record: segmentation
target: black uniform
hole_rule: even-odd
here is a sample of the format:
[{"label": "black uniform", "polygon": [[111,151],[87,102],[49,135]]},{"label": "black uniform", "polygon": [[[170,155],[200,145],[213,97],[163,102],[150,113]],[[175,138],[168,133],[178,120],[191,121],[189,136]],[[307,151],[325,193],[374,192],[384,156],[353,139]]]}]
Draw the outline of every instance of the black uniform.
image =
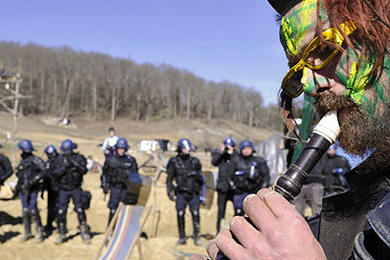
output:
[{"label": "black uniform", "polygon": [[[174,191],[176,195],[176,205],[179,235],[181,239],[185,239],[185,220],[184,215],[187,204],[189,205],[193,220],[194,240],[199,239],[200,225],[199,207],[200,205],[200,197],[203,181],[201,170],[202,165],[198,159],[189,155],[185,155],[180,153],[180,154],[170,159],[167,165],[167,170],[168,174],[167,181],[167,187],[168,195],[172,201],[174,199],[173,195]],[[177,184],[174,187],[173,181]]]},{"label": "black uniform", "polygon": [[390,169],[385,169],[365,170],[364,163],[345,175],[350,187],[348,191],[323,198],[323,208],[321,214],[308,220],[314,234],[321,244],[328,259],[336,260],[353,259],[379,259],[384,260],[390,259],[390,239],[389,235],[390,227],[390,220],[389,216],[390,206],[390,184],[389,175]]},{"label": "black uniform", "polygon": [[346,158],[338,155],[331,156],[326,154],[324,158],[324,161],[322,169],[323,174],[325,177],[325,190],[327,195],[333,192],[341,192],[347,189],[348,185],[344,175],[346,173],[350,170],[350,166]]},{"label": "black uniform", "polygon": [[25,234],[22,240],[26,240],[31,237],[31,221],[35,224],[36,228],[37,238],[42,241],[43,237],[43,232],[41,220],[38,209],[37,205],[37,201],[38,193],[42,187],[45,175],[46,174],[44,162],[41,158],[35,156],[31,153],[23,153],[21,162],[19,164],[16,169],[17,170],[16,175],[18,178],[17,186],[16,187],[16,191],[20,198],[22,203],[23,211],[23,219]]},{"label": "black uniform", "polygon": [[269,170],[266,161],[262,157],[258,157],[253,155],[245,157],[241,154],[234,158],[233,162],[234,164],[233,171],[231,171],[229,183],[234,193],[233,201],[235,210],[235,215],[243,215],[244,213],[242,204],[244,199],[248,194],[255,193],[262,188],[268,187],[270,179]]},{"label": "black uniform", "polygon": [[7,178],[8,178],[12,175],[13,171],[11,164],[8,158],[4,155],[0,154],[0,186],[2,186]]},{"label": "black uniform", "polygon": [[57,221],[60,235],[65,235],[67,231],[66,226],[66,213],[71,197],[75,206],[75,210],[77,213],[82,237],[84,241],[89,241],[90,238],[89,231],[87,224],[85,211],[83,206],[81,185],[83,180],[83,175],[87,173],[86,160],[84,156],[78,153],[73,152],[68,154],[59,155],[57,167],[53,172],[57,179],[59,186],[59,197],[57,205],[58,212],[57,213]]},{"label": "black uniform", "polygon": [[55,220],[58,210],[56,207],[57,203],[58,205],[59,189],[59,184],[55,174],[56,168],[60,163],[59,159],[60,159],[59,155],[56,153],[52,156],[46,161],[45,166],[47,174],[45,179],[45,183],[44,187],[47,192],[48,196],[47,205],[48,212],[47,213],[47,219],[46,230],[49,231],[52,229],[52,222]]},{"label": "black uniform", "polygon": [[[108,205],[109,210],[110,208],[109,220],[109,224],[114,214],[120,201],[123,201],[126,193],[126,182],[129,180],[130,174],[138,174],[138,168],[137,163],[135,158],[127,154],[120,156],[116,153],[112,156],[107,156],[103,167],[102,180],[102,186],[104,194],[106,194],[110,188],[110,199]],[[129,204],[135,204],[136,202],[135,200],[134,203]]]},{"label": "black uniform", "polygon": [[226,204],[229,199],[233,202],[233,192],[230,187],[229,182],[229,177],[233,167],[232,161],[234,157],[239,156],[235,149],[232,155],[231,155],[226,152],[222,152],[218,149],[212,153],[212,165],[218,166],[217,190],[218,194],[218,205],[217,228],[218,233],[220,231],[220,227],[221,219],[225,218],[225,214]]}]

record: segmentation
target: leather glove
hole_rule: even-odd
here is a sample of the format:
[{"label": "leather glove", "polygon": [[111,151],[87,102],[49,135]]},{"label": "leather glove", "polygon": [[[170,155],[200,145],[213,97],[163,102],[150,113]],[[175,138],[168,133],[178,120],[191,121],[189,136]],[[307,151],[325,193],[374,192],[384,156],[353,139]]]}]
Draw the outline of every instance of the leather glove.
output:
[{"label": "leather glove", "polygon": [[175,201],[175,197],[172,190],[168,190],[168,196],[171,201]]}]

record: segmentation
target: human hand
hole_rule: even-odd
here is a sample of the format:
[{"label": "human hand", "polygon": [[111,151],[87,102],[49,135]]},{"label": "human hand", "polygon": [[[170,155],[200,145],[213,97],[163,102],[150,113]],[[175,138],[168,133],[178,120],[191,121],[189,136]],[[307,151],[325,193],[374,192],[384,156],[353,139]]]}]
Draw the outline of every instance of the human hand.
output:
[{"label": "human hand", "polygon": [[[298,212],[279,194],[269,189],[262,189],[255,195],[248,195],[244,201],[244,210],[254,225],[250,224],[244,217],[234,217],[230,223],[230,230],[223,230],[217,235],[216,239],[210,242],[207,247],[207,251],[210,257],[215,260],[220,249],[225,256],[232,260],[237,259],[280,260],[278,259],[322,260],[326,259],[323,249],[313,235],[308,225]],[[195,254],[191,259],[195,260],[206,259]],[[239,243],[232,238],[233,233]]]}]

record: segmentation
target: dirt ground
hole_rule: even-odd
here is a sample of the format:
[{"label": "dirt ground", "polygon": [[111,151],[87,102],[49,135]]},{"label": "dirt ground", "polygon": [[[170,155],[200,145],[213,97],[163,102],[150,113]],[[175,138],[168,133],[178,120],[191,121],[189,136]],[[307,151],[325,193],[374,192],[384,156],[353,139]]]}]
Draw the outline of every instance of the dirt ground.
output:
[{"label": "dirt ground", "polygon": [[[131,154],[136,158],[139,165],[147,159],[148,155],[138,151],[138,143],[144,139],[166,138],[176,143],[179,138],[186,137],[192,140],[199,148],[195,156],[199,157],[205,170],[212,170],[210,154],[203,153],[203,147],[218,147],[223,138],[229,135],[234,137],[238,141],[249,137],[256,142],[264,140],[272,134],[268,131],[262,130],[227,121],[188,121],[184,120],[151,122],[147,124],[121,119],[113,123],[94,122],[86,118],[75,120],[70,128],[42,123],[42,119],[32,118],[24,118],[19,120],[19,128],[18,139],[30,138],[37,150],[35,154],[45,159],[43,149],[51,143],[58,147],[63,139],[70,138],[78,144],[81,153],[103,164],[104,156],[99,146],[106,136],[108,127],[112,125],[117,129],[118,136],[127,138],[131,146]],[[73,209],[73,203],[68,211],[68,235],[70,239],[62,245],[55,245],[56,233],[52,234],[42,243],[36,243],[33,239],[23,243],[19,242],[23,232],[21,215],[22,211],[20,200],[6,200],[13,195],[8,187],[2,187],[0,193],[0,259],[5,260],[32,259],[81,259],[85,260],[94,259],[102,242],[108,219],[107,199],[103,200],[103,194],[100,185],[100,175],[95,173],[89,173],[84,178],[83,188],[89,190],[92,194],[91,207],[86,213],[93,237],[90,244],[83,244],[77,228],[77,216]],[[153,205],[153,189],[147,205],[154,207],[143,230],[148,238],[141,238],[141,244],[143,259],[189,259],[187,258],[175,258],[174,251],[179,251],[185,253],[195,253],[206,254],[205,246],[209,240],[202,238],[203,246],[199,247],[194,245],[192,239],[188,239],[186,245],[179,246],[175,245],[178,235],[176,220],[176,210],[173,202],[168,199],[165,186],[166,174],[162,174],[156,186],[156,203]],[[217,213],[216,196],[215,192],[212,209],[201,209],[201,233],[215,235],[215,229]],[[11,142],[5,142],[5,134],[0,134],[0,141],[4,148],[0,152],[6,154],[13,161],[13,146]],[[38,205],[43,223],[45,225],[47,216],[46,197],[46,192],[43,200],[39,198]],[[4,132],[12,130],[12,121],[8,117],[0,116],[0,131]],[[192,222],[190,214],[187,208],[186,219],[186,236],[192,235]],[[158,211],[160,216],[157,228],[157,236],[153,238],[153,218],[158,216]],[[233,215],[233,207],[229,201],[226,213],[226,224]],[[130,259],[139,259],[137,247]],[[167,159],[175,153],[163,153]],[[140,172],[144,174],[154,176],[153,172]],[[16,180],[15,174],[6,183]],[[18,155],[14,163],[19,161]]]}]

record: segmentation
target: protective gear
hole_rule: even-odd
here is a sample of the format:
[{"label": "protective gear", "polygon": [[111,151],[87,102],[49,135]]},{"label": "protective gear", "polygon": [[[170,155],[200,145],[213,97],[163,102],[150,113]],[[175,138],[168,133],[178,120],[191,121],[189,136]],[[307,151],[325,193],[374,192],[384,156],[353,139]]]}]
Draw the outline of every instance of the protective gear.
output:
[{"label": "protective gear", "polygon": [[[230,180],[230,172],[233,166],[233,160],[238,154],[236,150],[233,150],[233,154],[231,155],[227,153],[223,153],[218,149],[212,152],[212,160],[211,162],[213,166],[218,166],[218,173],[217,184],[216,188],[218,193],[218,212],[216,228],[218,233],[220,231],[220,227],[221,221],[225,216],[226,204],[228,200],[233,200],[234,182]],[[232,185],[231,187],[228,181],[231,181]]]},{"label": "protective gear", "polygon": [[31,233],[31,218],[29,210],[27,208],[23,208],[23,218],[24,234],[21,238],[20,241],[23,242],[28,240],[32,238],[33,236]]},{"label": "protective gear", "polygon": [[172,189],[168,189],[168,196],[171,201],[175,201],[174,191]]},{"label": "protective gear", "polygon": [[178,142],[177,146],[177,150],[179,153],[182,149],[193,150],[194,146],[190,140],[185,138],[181,138]]},{"label": "protective gear", "polygon": [[178,244],[186,244],[184,217],[186,206],[189,205],[191,212],[199,212],[200,200],[200,193],[203,182],[201,171],[202,166],[200,162],[197,158],[192,157],[188,154],[186,155],[179,153],[178,155],[170,159],[167,166],[168,177],[167,178],[167,187],[168,195],[171,199],[174,188],[173,180],[176,182],[176,206],[178,222],[179,236]]},{"label": "protective gear", "polygon": [[179,210],[177,213],[177,218],[179,234],[179,239],[176,244],[178,245],[182,245],[186,244],[185,226],[185,221],[184,210]]},{"label": "protective gear", "polygon": [[201,163],[197,158],[187,155],[180,154],[170,159],[167,165],[168,176],[167,181],[167,190],[173,190],[173,180],[175,180],[177,185],[176,190],[184,192],[185,191],[190,194],[194,193],[199,194],[202,188],[203,180],[201,173]]},{"label": "protective gear", "polygon": [[194,244],[201,247],[202,243],[200,236],[200,220],[199,211],[197,210],[191,212],[192,216],[193,224],[193,236]]},{"label": "protective gear", "polygon": [[109,213],[108,224],[107,226],[109,226],[114,215],[115,215],[116,209],[110,209]]},{"label": "protective gear", "polygon": [[53,154],[57,154],[57,150],[55,146],[51,145],[50,145],[45,148],[45,152],[49,157]]},{"label": "protective gear", "polygon": [[84,243],[90,243],[91,238],[89,230],[89,228],[86,223],[86,216],[85,211],[81,208],[79,208],[75,211],[77,211],[78,219],[81,233],[81,237]]},{"label": "protective gear", "polygon": [[124,138],[119,138],[116,143],[115,146],[116,149],[121,148],[125,149],[127,151],[129,147],[127,140]]},{"label": "protective gear", "polygon": [[70,139],[67,139],[63,141],[60,148],[63,153],[68,154],[66,153],[70,153],[79,146],[76,145],[78,144],[73,143]]},{"label": "protective gear", "polygon": [[20,149],[25,153],[30,153],[35,150],[30,140],[21,140],[18,144],[19,149]]},{"label": "protective gear", "polygon": [[59,235],[55,243],[58,244],[65,242],[66,238],[67,229],[66,226],[66,212],[60,209],[58,210],[57,219],[57,223],[58,227]]},{"label": "protective gear", "polygon": [[33,211],[31,212],[31,216],[32,222],[33,222],[35,226],[36,234],[35,238],[38,242],[42,242],[44,239],[44,233],[42,225],[40,216],[38,211]]},{"label": "protective gear", "polygon": [[68,191],[76,189],[81,187],[81,184],[83,179],[83,175],[88,172],[86,165],[86,160],[84,156],[80,154],[76,153],[70,153],[65,155],[61,155],[58,160],[58,165],[57,169],[53,173],[57,178],[59,185],[60,189]]},{"label": "protective gear", "polygon": [[235,146],[236,144],[235,140],[231,137],[228,137],[224,139],[223,144],[226,146]]},{"label": "protective gear", "polygon": [[241,152],[245,147],[251,147],[254,152],[255,152],[255,149],[253,144],[250,140],[246,139],[246,140],[241,141],[239,147]]},{"label": "protective gear", "polygon": [[131,156],[126,154],[125,156],[121,156],[117,155],[109,157],[108,156],[106,160],[103,167],[103,174],[110,187],[116,187],[122,189],[126,188],[126,181],[128,180],[130,172],[138,172],[138,167],[135,158]]},{"label": "protective gear", "polygon": [[232,170],[229,177],[230,179],[230,185],[235,188],[235,194],[241,194],[245,192],[252,193],[256,193],[260,188],[268,187],[270,178],[269,169],[266,162],[263,158],[251,155],[252,156],[244,156],[240,154],[240,155],[235,158],[233,162]]}]

